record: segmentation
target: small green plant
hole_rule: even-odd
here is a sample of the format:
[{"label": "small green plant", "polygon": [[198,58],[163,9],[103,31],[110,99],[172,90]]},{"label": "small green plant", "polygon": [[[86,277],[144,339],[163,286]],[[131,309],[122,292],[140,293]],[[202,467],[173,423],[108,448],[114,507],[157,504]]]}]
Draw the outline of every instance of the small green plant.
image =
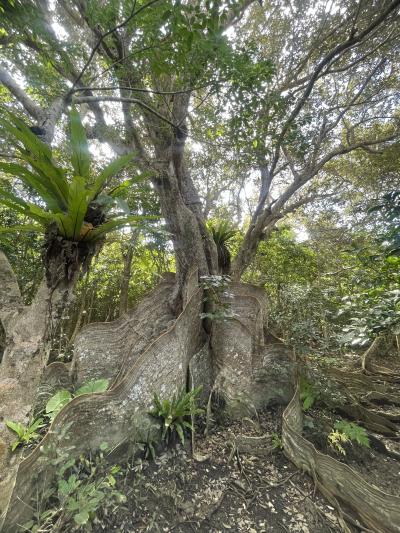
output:
[{"label": "small green plant", "polygon": [[188,392],[182,391],[174,396],[171,400],[166,399],[161,401],[156,393],[153,399],[154,408],[148,413],[152,416],[160,420],[162,425],[161,434],[161,440],[165,440],[168,443],[173,435],[177,433],[183,445],[184,441],[185,428],[193,432],[193,426],[187,419],[205,411],[197,407],[197,398],[203,387],[199,386]]},{"label": "small green plant", "polygon": [[209,276],[201,276],[200,281],[200,285],[204,290],[206,295],[203,301],[211,307],[211,310],[200,314],[201,319],[207,318],[213,320],[225,320],[233,317],[234,315],[232,311],[230,302],[224,302],[222,297],[229,298],[233,296],[227,291],[230,281],[230,277],[225,275],[211,275]]},{"label": "small green plant", "polygon": [[272,438],[272,448],[282,450],[283,448],[283,443],[281,437],[278,433],[274,432],[273,432],[271,436]]},{"label": "small green plant", "polygon": [[340,453],[346,456],[346,452],[342,444],[349,442],[354,442],[365,447],[370,447],[368,436],[366,430],[362,427],[352,422],[343,421],[336,421],[332,430],[328,436],[328,445]]},{"label": "small green plant", "polygon": [[80,526],[85,525],[94,519],[99,508],[105,498],[114,498],[118,504],[125,501],[125,496],[114,489],[116,482],[115,476],[122,469],[117,465],[113,465],[99,480],[81,481],[75,474],[71,474],[67,480],[61,478],[58,482],[58,495],[61,503],[65,508],[67,512],[71,513],[75,523]]},{"label": "small green plant", "polygon": [[155,460],[157,453],[157,449],[161,442],[160,427],[159,419],[155,420],[152,416],[144,417],[141,415],[136,415],[131,420],[132,424],[135,428],[135,437],[132,443],[131,442],[132,447],[130,451],[131,456],[133,457],[137,456],[137,452],[142,452],[142,459],[150,459]]},{"label": "small green plant", "polygon": [[45,413],[48,418],[52,421],[55,417],[61,410],[64,406],[72,400],[72,395],[70,391],[62,389],[53,395],[48,401],[45,408]]},{"label": "small green plant", "polygon": [[91,380],[84,384],[78,389],[74,393],[73,397],[79,396],[85,394],[100,393],[106,391],[108,387],[109,381],[108,379],[98,379],[96,380]]},{"label": "small green plant", "polygon": [[48,401],[45,408],[46,416],[52,421],[65,405],[69,403],[73,398],[84,394],[97,393],[106,391],[108,386],[109,380],[107,379],[100,379],[96,380],[91,380],[83,385],[73,393],[67,390],[63,389],[54,394]]},{"label": "small green plant", "polygon": [[303,411],[306,411],[311,408],[319,397],[320,396],[320,392],[316,390],[314,386],[306,379],[303,376],[300,381],[300,399],[303,403]]},{"label": "small green plant", "polygon": [[334,429],[332,429],[328,436],[328,445],[336,451],[344,455],[346,455],[346,451],[342,445],[346,443],[350,440],[346,434]]},{"label": "small green plant", "polygon": [[149,436],[148,436],[147,440],[143,443],[140,444],[142,444],[142,448],[144,459],[151,459],[154,461],[156,457],[156,448],[160,441]]},{"label": "small green plant", "polygon": [[14,452],[18,446],[25,446],[40,440],[41,437],[37,430],[43,427],[43,418],[38,418],[32,422],[29,426],[25,426],[19,423],[8,420],[6,422],[7,427],[17,434],[17,440],[12,443],[11,448]]},{"label": "small green plant", "polygon": [[54,485],[46,491],[45,498],[42,498],[33,519],[23,525],[23,530],[35,533],[46,531],[74,531],[83,528],[87,531],[91,531],[91,524],[100,510],[110,506],[114,508],[126,501],[126,497],[116,489],[117,479],[122,473],[120,465],[108,465],[106,457],[108,447],[107,443],[102,443],[98,452],[93,456],[81,456],[78,460],[70,459],[60,464],[58,460],[50,462],[57,464],[56,480]]},{"label": "small green plant", "polygon": [[229,248],[229,243],[236,234],[238,232],[230,226],[229,222],[225,220],[210,222],[207,226],[212,236],[217,248],[219,269],[222,274],[228,274],[231,266],[231,254]]}]

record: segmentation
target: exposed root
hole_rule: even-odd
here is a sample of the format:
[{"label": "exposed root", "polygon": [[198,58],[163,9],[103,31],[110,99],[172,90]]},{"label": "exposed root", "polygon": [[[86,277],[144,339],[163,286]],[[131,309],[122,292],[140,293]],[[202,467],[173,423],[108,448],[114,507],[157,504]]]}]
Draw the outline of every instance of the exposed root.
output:
[{"label": "exposed root", "polygon": [[395,395],[393,394],[376,391],[371,391],[361,397],[361,401],[374,402],[378,403],[391,404],[395,405],[400,406],[400,396]]},{"label": "exposed root", "polygon": [[361,358],[361,366],[363,373],[369,372],[371,363],[371,359],[378,355],[384,355],[385,352],[387,352],[386,341],[385,337],[381,336],[377,336],[374,340],[371,345],[363,354]]},{"label": "exposed root", "polygon": [[395,437],[397,433],[397,427],[394,423],[380,415],[372,411],[370,411],[359,404],[355,404],[351,405],[338,406],[337,410],[350,418],[359,421],[368,429],[374,432],[391,437]]},{"label": "exposed root", "polygon": [[284,447],[284,451],[288,458],[299,468],[313,476],[316,486],[348,522],[354,523],[354,518],[342,510],[343,504],[356,515],[365,529],[378,533],[384,531],[388,533],[399,531],[400,517],[400,498],[387,494],[365,481],[355,470],[331,457],[318,452],[313,445],[302,436],[302,412],[300,398],[299,386],[297,386],[296,393],[283,414],[282,438]]},{"label": "exposed root", "polygon": [[389,450],[383,442],[375,436],[369,433],[368,436],[369,442],[371,446],[371,447],[393,459],[400,460],[400,454]]}]

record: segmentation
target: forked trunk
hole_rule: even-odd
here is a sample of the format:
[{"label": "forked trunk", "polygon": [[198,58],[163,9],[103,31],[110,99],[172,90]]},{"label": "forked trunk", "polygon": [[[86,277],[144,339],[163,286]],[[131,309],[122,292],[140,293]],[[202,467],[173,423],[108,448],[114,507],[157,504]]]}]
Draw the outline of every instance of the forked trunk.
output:
[{"label": "forked trunk", "polygon": [[233,262],[231,269],[231,277],[233,281],[240,281],[242,275],[255,257],[257,252],[258,246],[261,240],[266,240],[273,230],[277,221],[279,220],[279,217],[275,217],[271,216],[269,220],[265,223],[258,221],[250,226],[246,233],[237,255]]}]

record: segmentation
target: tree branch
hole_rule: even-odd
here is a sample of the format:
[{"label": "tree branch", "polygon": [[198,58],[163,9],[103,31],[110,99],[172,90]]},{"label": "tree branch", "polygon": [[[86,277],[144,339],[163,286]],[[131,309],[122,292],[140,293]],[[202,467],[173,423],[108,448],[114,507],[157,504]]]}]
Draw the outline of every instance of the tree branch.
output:
[{"label": "tree branch", "polygon": [[161,120],[176,128],[176,125],[166,117],[157,112],[157,111],[138,99],[132,98],[128,98],[112,96],[89,96],[85,97],[78,97],[73,100],[75,104],[87,103],[100,102],[104,101],[117,102],[123,103],[123,102],[136,104],[147,110],[149,112],[156,116]]},{"label": "tree branch", "polygon": [[68,95],[71,95],[76,86],[79,82],[89,66],[96,52],[102,44],[105,38],[110,35],[127,25],[131,20],[141,12],[146,9],[150,7],[161,0],[150,0],[148,3],[143,5],[136,10],[135,9],[136,3],[134,5],[131,15],[124,20],[123,22],[104,33],[100,37],[90,54],[89,57],[84,66],[78,75],[69,92]]},{"label": "tree branch", "polygon": [[369,26],[357,35],[352,35],[345,41],[339,44],[335,47],[319,62],[314,71],[307,84],[303,94],[292,111],[285,123],[278,138],[274,156],[271,165],[270,171],[273,174],[279,159],[280,148],[284,139],[292,124],[299,114],[311,93],[314,86],[320,75],[326,66],[329,66],[333,59],[362,41],[374,30],[396,9],[400,6],[400,0],[394,0],[383,13],[378,16]]},{"label": "tree branch", "polygon": [[73,92],[80,92],[85,90],[98,91],[96,90],[102,91],[123,90],[135,92],[154,94],[161,95],[170,95],[185,94],[194,92],[194,91],[202,89],[214,84],[214,80],[213,82],[199,86],[191,88],[181,90],[169,91],[163,91],[138,87],[124,86],[100,87],[92,86],[84,88],[84,87],[74,89]]},{"label": "tree branch", "polygon": [[0,65],[0,81],[16,98],[22,105],[28,113],[30,115],[37,120],[40,120],[43,111],[26,93],[20,86],[8,73],[4,66]]}]

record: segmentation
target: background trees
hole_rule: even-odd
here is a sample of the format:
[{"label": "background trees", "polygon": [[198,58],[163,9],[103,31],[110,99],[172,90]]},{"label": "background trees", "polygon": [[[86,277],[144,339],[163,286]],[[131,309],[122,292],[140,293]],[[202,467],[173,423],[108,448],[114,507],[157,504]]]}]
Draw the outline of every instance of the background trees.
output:
[{"label": "background trees", "polygon": [[[217,251],[205,223],[208,218],[218,218],[239,229],[233,249],[232,276],[237,279],[250,267],[246,279],[265,284],[277,306],[288,287],[299,282],[314,291],[313,276],[330,281],[326,284],[341,297],[366,275],[365,290],[373,277],[380,279],[376,264],[365,259],[379,244],[372,241],[372,232],[389,233],[396,241],[397,217],[384,224],[380,211],[367,215],[368,208],[383,195],[398,190],[398,112],[396,98],[398,87],[396,44],[398,40],[398,2],[344,2],[335,6],[306,1],[272,2],[265,6],[244,2],[180,4],[157,0],[132,5],[128,2],[108,3],[100,11],[94,1],[69,2],[5,2],[2,8],[2,32],[1,97],[5,107],[18,112],[42,140],[51,144],[60,161],[68,158],[66,117],[72,104],[78,107],[89,141],[88,149],[100,159],[132,153],[133,163],[111,183],[111,192],[124,197],[118,208],[133,214],[162,215],[169,233],[159,237],[134,233],[114,237],[95,269],[105,261],[117,274],[100,280],[92,271],[79,286],[80,303],[74,303],[76,326],[88,319],[112,319],[157,279],[161,269],[170,263],[173,242],[178,282],[173,304],[177,312],[181,304],[181,291],[191,265],[197,265],[200,275],[218,272]],[[40,239],[36,243],[20,233],[16,244],[4,234],[2,244],[24,285],[21,292],[28,303],[32,300],[40,275]],[[3,199],[15,194],[23,201],[36,200],[34,191],[26,189],[21,197],[21,183],[9,179],[18,154],[9,150],[7,134],[2,142]],[[143,289],[137,290],[129,279],[137,252],[154,260]],[[280,220],[301,228],[300,235],[310,240],[305,246],[296,242],[299,234],[272,233]],[[4,226],[31,221],[27,214],[3,209]],[[383,271],[395,269],[395,259],[382,259]],[[81,318],[89,299],[96,304]]]},{"label": "background trees", "polygon": [[[207,142],[226,150],[241,161],[238,182],[243,190],[251,188],[254,172],[259,171],[257,199],[249,226],[233,267],[234,276],[239,277],[254,256],[259,242],[282,216],[327,191],[324,186],[328,166],[336,157],[360,148],[375,148],[396,138],[396,57],[393,52],[398,30],[396,17],[398,2],[366,3],[351,2],[335,7],[303,2],[290,2],[282,8],[279,3],[265,7],[236,3],[174,5],[157,1],[142,5],[110,4],[99,13],[92,1],[51,4],[42,3],[7,3],[4,9],[5,61],[1,80],[40,127],[44,126],[46,138],[52,138],[55,122],[71,100],[83,108],[90,137],[107,144],[118,153],[135,150],[137,164],[148,171],[174,242],[180,286],[193,259],[204,274],[215,269],[215,251],[205,229],[200,201],[184,156],[188,142],[202,142],[202,150],[207,152]],[[35,99],[18,85],[9,73],[9,69],[23,77]],[[36,22],[27,27],[27,18]]]}]

